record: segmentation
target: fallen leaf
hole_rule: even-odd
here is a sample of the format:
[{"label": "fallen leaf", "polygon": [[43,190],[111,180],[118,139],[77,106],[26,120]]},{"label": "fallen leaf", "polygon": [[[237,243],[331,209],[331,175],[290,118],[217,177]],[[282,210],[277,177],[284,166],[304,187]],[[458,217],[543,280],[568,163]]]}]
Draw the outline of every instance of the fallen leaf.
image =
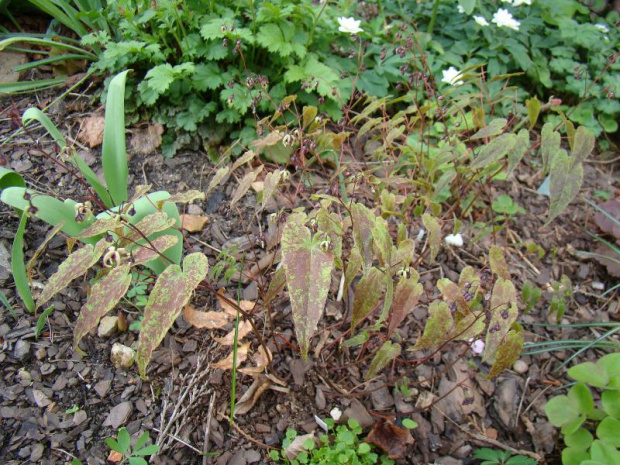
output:
[{"label": "fallen leaf", "polygon": [[255,374],[259,374],[263,372],[272,359],[272,355],[268,348],[261,345],[258,349],[256,353],[252,357],[252,361],[255,366],[250,367],[246,367],[238,369],[238,371],[247,374],[251,375]]},{"label": "fallen leaf", "polygon": [[376,421],[371,431],[365,441],[376,446],[388,455],[388,459],[396,460],[404,458],[407,446],[413,444],[414,440],[410,433],[407,429],[396,426],[389,420],[387,421]]},{"label": "fallen leaf", "polygon": [[[222,287],[218,292],[217,299],[221,306],[223,311],[228,314],[236,317],[237,313],[237,307],[233,303],[235,299],[224,295],[224,290]],[[255,307],[255,302],[245,300],[241,300],[238,305],[240,309],[246,312],[250,312]]]},{"label": "fallen leaf", "polygon": [[264,181],[256,181],[251,184],[252,189],[256,192],[261,192],[264,188]]},{"label": "fallen leaf", "polygon": [[492,428],[486,428],[485,432],[485,436],[490,439],[492,440],[496,440],[498,437],[498,432],[496,429]]},{"label": "fallen leaf", "polygon": [[593,257],[595,260],[606,267],[609,274],[616,277],[620,277],[620,266],[616,252],[604,244],[599,244],[593,252],[598,255]]},{"label": "fallen leaf", "polygon": [[[218,338],[219,337],[212,337],[215,341],[222,345],[229,346],[234,344],[235,336],[235,329],[233,328],[226,336]],[[252,330],[252,324],[248,321],[243,321],[239,323],[237,338],[238,341],[242,339]]]},{"label": "fallen leaf", "polygon": [[[233,352],[231,352],[229,356],[211,365],[212,368],[219,369],[227,370],[232,369],[233,365]],[[247,359],[247,356],[250,345],[250,342],[246,342],[248,343],[238,346],[237,352],[236,365],[237,367]]]},{"label": "fallen leaf", "polygon": [[101,145],[103,140],[103,135],[105,120],[104,116],[94,115],[95,116],[90,116],[83,119],[81,127],[77,137],[80,141],[87,144],[91,148]]},{"label": "fallen leaf", "polygon": [[195,233],[200,232],[204,229],[204,227],[208,220],[208,217],[203,215],[180,214],[182,230],[183,229],[191,233]]},{"label": "fallen leaf", "polygon": [[204,312],[195,310],[191,305],[187,305],[184,309],[184,318],[193,326],[200,329],[220,329],[225,326],[231,321],[231,317],[228,313],[212,311]]},{"label": "fallen leaf", "polygon": [[115,451],[110,451],[110,453],[107,459],[108,461],[116,463],[121,461],[123,458],[123,454],[119,452]]},{"label": "fallen leaf", "polygon": [[307,434],[295,437],[294,439],[284,450],[287,460],[294,460],[302,452],[306,450],[304,443],[309,439],[316,441],[315,437],[313,433]]},{"label": "fallen leaf", "polygon": [[270,388],[271,384],[268,378],[261,375],[255,379],[253,383],[235,405],[234,415],[244,415],[250,411],[259,399],[263,392]]},{"label": "fallen leaf", "polygon": [[147,127],[134,129],[130,141],[130,146],[133,152],[137,154],[147,155],[153,152],[161,145],[163,132],[164,132],[163,125],[159,123],[145,125]]}]

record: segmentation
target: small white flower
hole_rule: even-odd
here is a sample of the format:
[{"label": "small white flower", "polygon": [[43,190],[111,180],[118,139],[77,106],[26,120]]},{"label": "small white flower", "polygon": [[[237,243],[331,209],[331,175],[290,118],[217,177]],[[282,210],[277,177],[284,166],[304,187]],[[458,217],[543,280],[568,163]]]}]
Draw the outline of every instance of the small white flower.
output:
[{"label": "small white flower", "polygon": [[512,4],[513,0],[500,0],[504,3],[507,3]]},{"label": "small white flower", "polygon": [[337,422],[341,418],[342,414],[342,412],[338,407],[334,407],[330,412],[330,416],[331,416],[333,420]]},{"label": "small white flower", "polygon": [[463,81],[458,79],[461,73],[455,68],[452,66],[446,70],[442,70],[443,77],[441,81],[447,83],[451,85],[458,86],[463,84]]},{"label": "small white flower", "polygon": [[458,234],[450,234],[446,236],[445,236],[444,240],[447,246],[448,245],[454,246],[457,247],[462,247],[464,243],[464,241],[462,236],[459,232]]},{"label": "small white flower", "polygon": [[484,17],[480,16],[475,16],[473,17],[476,23],[481,26],[489,26],[489,23]]},{"label": "small white flower", "polygon": [[419,242],[420,241],[424,238],[425,232],[426,231],[422,228],[421,228],[417,235],[416,240],[417,241]]},{"label": "small white flower", "polygon": [[523,4],[530,5],[532,4],[532,0],[514,0],[512,4],[515,6],[519,6]]},{"label": "small white flower", "polygon": [[339,29],[340,32],[351,33],[349,34],[353,35],[364,31],[360,27],[361,20],[356,20],[352,17],[338,17]]},{"label": "small white flower", "polygon": [[608,33],[609,32],[609,28],[606,25],[602,24],[595,24],[594,26],[598,29],[604,33]]},{"label": "small white flower", "polygon": [[459,4],[457,8],[457,11],[462,14],[466,12],[465,11],[463,7]]},{"label": "small white flower", "polygon": [[472,348],[473,352],[479,355],[484,351],[485,346],[485,342],[481,340],[476,340],[474,341],[473,338],[469,339],[471,350]]},{"label": "small white flower", "polygon": [[492,22],[496,24],[499,27],[506,27],[515,30],[519,30],[520,22],[514,19],[512,15],[508,10],[500,8],[493,16]]}]

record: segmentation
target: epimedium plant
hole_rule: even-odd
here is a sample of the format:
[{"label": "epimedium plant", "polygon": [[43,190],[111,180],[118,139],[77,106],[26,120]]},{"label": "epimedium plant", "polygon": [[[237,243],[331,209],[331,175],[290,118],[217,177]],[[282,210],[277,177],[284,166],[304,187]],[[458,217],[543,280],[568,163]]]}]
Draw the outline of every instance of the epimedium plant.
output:
[{"label": "epimedium plant", "polygon": [[138,345],[137,358],[140,374],[144,376],[153,350],[157,347],[199,283],[205,278],[208,270],[208,259],[199,252],[184,257],[181,269],[182,249],[179,214],[175,202],[186,203],[205,195],[195,191],[173,195],[163,191],[148,194],[149,186],[138,186],[133,196],[128,197],[123,104],[126,72],[122,72],[111,81],[106,110],[102,155],[103,170],[106,186],[101,183],[94,173],[78,155],[67,146],[64,138],[46,115],[37,110],[28,110],[24,115],[24,120],[37,119],[49,131],[60,148],[60,156],[65,158],[90,193],[92,201],[79,202],[69,199],[63,201],[21,186],[14,186],[3,189],[0,199],[22,214],[15,240],[20,249],[28,218],[33,217],[41,219],[54,227],[42,247],[60,230],[68,235],[70,251],[78,240],[85,245],[71,252],[47,282],[35,302],[28,286],[28,275],[20,253],[16,254],[19,260],[13,262],[13,271],[18,290],[28,309],[32,311],[42,306],[75,279],[84,275],[101,260],[103,267],[99,270],[86,302],[81,308],[74,332],[74,348],[79,351],[79,342],[119,301],[128,292],[134,269],[145,266],[158,277],[145,304]]},{"label": "epimedium plant", "polygon": [[[603,356],[595,362],[585,362],[571,367],[568,371],[568,376],[576,381],[566,395],[556,396],[549,400],[545,407],[545,411],[550,422],[561,429],[566,447],[562,452],[562,465],[610,465],[620,462],[620,440],[617,433],[620,426],[620,352]],[[590,388],[601,390],[600,399],[601,409],[595,403]],[[595,432],[596,438],[591,432]]]}]

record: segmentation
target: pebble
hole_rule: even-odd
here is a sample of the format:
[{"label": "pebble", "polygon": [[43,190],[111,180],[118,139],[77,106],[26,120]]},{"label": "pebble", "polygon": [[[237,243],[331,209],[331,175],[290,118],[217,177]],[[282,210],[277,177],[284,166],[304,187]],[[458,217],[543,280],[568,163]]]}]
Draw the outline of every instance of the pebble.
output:
[{"label": "pebble", "polygon": [[16,343],[14,349],[13,354],[16,359],[20,361],[24,361],[30,356],[31,343],[25,340],[20,339]]},{"label": "pebble", "polygon": [[133,365],[135,353],[134,349],[131,348],[119,343],[114,343],[111,350],[111,361],[113,365],[117,368],[129,368]]},{"label": "pebble", "polygon": [[521,374],[525,374],[529,369],[529,365],[525,362],[522,360],[517,360],[513,365],[513,369],[516,373]]},{"label": "pebble", "polygon": [[98,331],[98,336],[102,338],[106,338],[111,336],[117,331],[118,325],[118,316],[106,316],[101,319],[99,324]]},{"label": "pebble", "polygon": [[132,407],[131,402],[127,401],[119,404],[112,408],[102,426],[110,426],[114,429],[117,429],[121,426],[126,423],[132,411]]}]

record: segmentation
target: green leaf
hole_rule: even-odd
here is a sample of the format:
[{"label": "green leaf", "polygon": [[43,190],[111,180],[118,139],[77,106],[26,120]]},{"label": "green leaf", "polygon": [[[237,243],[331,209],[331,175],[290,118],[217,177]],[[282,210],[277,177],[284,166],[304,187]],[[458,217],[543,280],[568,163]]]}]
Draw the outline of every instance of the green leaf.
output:
[{"label": "green leaf", "polygon": [[114,205],[118,205],[127,200],[127,184],[128,170],[125,137],[125,124],[124,109],[125,85],[127,70],[116,75],[111,81],[109,85],[106,103],[105,118],[102,151],[102,162],[105,181]]},{"label": "green leaf", "polygon": [[450,309],[446,303],[442,301],[433,301],[428,308],[429,315],[422,335],[415,345],[411,350],[419,350],[424,349],[438,345],[446,339],[453,324],[453,318]]},{"label": "green leaf", "polygon": [[71,253],[59,267],[57,271],[50,277],[47,283],[44,287],[37,301],[37,307],[41,306],[54,296],[57,293],[68,286],[70,282],[86,273],[99,259],[102,255],[107,245],[104,239],[101,239],[95,247],[89,244]]},{"label": "green leaf", "polygon": [[129,449],[130,445],[130,436],[126,428],[123,427],[119,429],[117,437],[117,441],[120,449],[122,453],[126,453]]},{"label": "green leaf", "polygon": [[110,208],[114,206],[110,194],[107,189],[103,186],[94,172],[79,155],[75,154],[71,159],[72,163],[78,168],[80,172],[106,206]]},{"label": "green leaf", "polygon": [[[502,278],[498,278],[493,288],[490,303],[491,319],[489,323],[486,338],[485,350],[483,356],[483,361],[492,360],[496,355],[496,353],[517,317],[518,311],[515,285],[509,280]],[[516,356],[520,355],[517,352]]]},{"label": "green leaf", "polygon": [[590,457],[590,453],[582,449],[578,449],[573,447],[566,447],[562,452],[562,465],[582,465],[586,463]]},{"label": "green leaf", "polygon": [[618,433],[620,430],[620,420],[615,418],[607,417],[601,421],[596,430],[596,434],[598,438],[610,445],[614,447],[620,447],[620,436]]},{"label": "green leaf", "polygon": [[140,457],[129,457],[129,464],[132,465],[148,465],[148,462],[144,459]]},{"label": "green leaf", "polygon": [[473,457],[484,460],[492,461],[493,463],[497,463],[500,457],[498,453],[502,453],[493,449],[487,448],[481,448],[474,451]]},{"label": "green leaf", "polygon": [[114,268],[103,278],[95,283],[92,287],[86,303],[82,307],[75,326],[74,333],[74,350],[80,351],[78,345],[82,338],[92,329],[96,327],[102,317],[114,308],[127,291],[131,282],[130,265],[122,265]]},{"label": "green leaf", "polygon": [[478,169],[483,168],[492,163],[498,161],[510,151],[511,151],[516,143],[516,135],[511,133],[504,134],[494,139],[488,144],[484,145],[474,160],[470,165],[471,169]]},{"label": "green leaf", "polygon": [[367,373],[364,378],[366,381],[373,378],[376,374],[390,364],[394,359],[400,355],[401,351],[401,347],[399,344],[386,341],[377,352],[371,363]]},{"label": "green leaf", "polygon": [[53,305],[45,309],[41,314],[37,320],[36,326],[35,329],[35,337],[38,341],[38,339],[44,328],[47,321],[47,319],[54,309]]},{"label": "green leaf", "polygon": [[39,121],[48,132],[53,138],[60,148],[63,149],[67,147],[66,140],[47,115],[44,114],[40,109],[36,108],[28,108],[24,113],[22,117],[22,123],[26,126],[33,120]]},{"label": "green leaf", "polygon": [[357,284],[355,288],[352,313],[351,328],[353,329],[373,311],[377,305],[385,289],[384,273],[375,267],[371,267],[362,277]]},{"label": "green leaf", "polygon": [[[138,439],[136,442],[134,447],[135,451],[138,451],[143,448],[143,447],[146,443],[150,437],[148,432],[145,431]],[[138,452],[133,452],[136,453]]]},{"label": "green leaf", "polygon": [[30,288],[26,271],[25,261],[23,249],[23,239],[28,218],[28,214],[24,212],[21,216],[19,225],[13,241],[11,255],[11,268],[15,284],[18,292],[27,309],[31,312],[35,311],[36,306],[34,302]]},{"label": "green leaf", "polygon": [[423,287],[421,283],[418,283],[418,276],[411,276],[413,277],[401,279],[396,286],[392,307],[392,311],[388,328],[388,334],[392,334],[397,327],[401,324],[409,313],[411,313],[416,306],[423,292]]},{"label": "green leaf", "polygon": [[508,267],[506,263],[502,249],[498,247],[492,246],[489,252],[489,258],[491,271],[496,274],[500,278],[510,280],[510,272],[508,271]]},{"label": "green leaf", "polygon": [[587,430],[583,428],[579,428],[573,433],[564,437],[565,444],[569,447],[573,447],[578,449],[587,450],[590,446],[593,440],[592,434]]},{"label": "green leaf", "polygon": [[530,148],[529,131],[523,128],[517,135],[515,144],[512,148],[507,154],[508,164],[506,170],[506,175],[509,176],[514,170],[522,159],[526,152]]},{"label": "green leaf", "polygon": [[114,451],[123,454],[124,452],[116,440],[112,438],[106,438],[105,441],[109,448]]},{"label": "green leaf", "polygon": [[550,170],[550,182],[549,186],[550,202],[550,211],[545,226],[547,225],[565,209],[576,196],[578,193],[583,181],[583,167],[581,163],[574,164],[572,159],[569,158],[565,150],[559,150],[553,158]]},{"label": "green leaf", "polygon": [[[138,449],[133,451],[133,455],[153,455],[158,453],[159,451],[159,445],[155,444],[152,444],[148,446],[140,449],[136,448],[134,449]],[[147,440],[148,438],[148,433],[144,433],[147,435]]]},{"label": "green leaf", "polygon": [[414,421],[409,418],[405,418],[402,422],[402,426],[410,430],[417,428],[419,425]]},{"label": "green leaf", "polygon": [[434,262],[437,255],[441,246],[441,227],[438,220],[434,217],[427,213],[424,213],[422,216],[423,226],[427,229],[429,234],[430,256],[430,263]]},{"label": "green leaf", "polygon": [[503,118],[500,118],[493,120],[485,127],[476,132],[475,134],[470,137],[470,140],[476,140],[493,136],[500,134],[503,130],[507,124],[507,120]]},{"label": "green leaf", "polygon": [[192,79],[192,84],[196,90],[203,92],[209,90],[214,90],[219,88],[225,83],[223,77],[220,67],[215,62],[210,62],[206,64],[197,64],[195,67],[195,73]]},{"label": "green leaf", "polygon": [[554,426],[561,427],[563,431],[566,435],[570,435],[578,429],[585,420],[585,416],[579,410],[579,406],[575,399],[562,395],[551,398],[545,406],[545,412],[549,420]]},{"label": "green leaf", "polygon": [[617,419],[620,419],[620,391],[616,390],[605,390],[602,394],[601,398],[603,406],[604,411],[609,415]]},{"label": "green leaf", "polygon": [[154,286],[144,310],[144,318],[141,325],[141,331],[139,337],[137,353],[137,359],[140,375],[143,379],[146,374],[146,368],[151,358],[153,350],[158,346],[177,317],[190,298],[194,290],[206,275],[208,271],[208,262],[206,256],[200,253],[195,253],[187,256],[183,262],[183,270],[177,265],[170,265],[161,273]]},{"label": "green leaf", "polygon": [[316,233],[313,238],[310,231],[305,225],[307,217],[304,213],[294,213],[288,217],[283,229],[281,242],[282,250],[282,263],[285,273],[292,309],[295,330],[302,357],[306,360],[311,339],[322,316],[331,281],[331,275],[334,263],[333,254],[321,244],[325,240],[325,235]]},{"label": "green leaf", "polygon": [[620,463],[620,452],[612,445],[604,441],[595,440],[591,447],[591,458],[594,463],[599,462],[606,465],[616,464]]},{"label": "green leaf", "polygon": [[595,137],[592,131],[583,126],[580,126],[575,133],[572,156],[573,165],[583,162],[593,151],[595,144]]},{"label": "green leaf", "polygon": [[585,362],[572,367],[568,371],[568,376],[576,380],[590,385],[596,387],[602,388],[606,387],[610,379],[607,373],[597,364],[590,362]]},{"label": "green leaf", "polygon": [[371,210],[360,204],[354,203],[351,207],[351,216],[353,231],[354,242],[359,254],[362,258],[362,264],[364,272],[368,271],[372,264],[373,258],[373,250],[372,231],[375,226],[375,216]]},{"label": "green leaf", "polygon": [[550,123],[546,123],[543,127],[541,133],[541,145],[540,149],[543,165],[544,174],[548,173],[551,167],[552,161],[555,156],[560,149],[561,136],[558,132],[554,130],[554,124]]},{"label": "green leaf", "polygon": [[524,344],[522,332],[511,330],[507,334],[499,347],[495,356],[495,359],[488,376],[489,379],[497,376],[512,365],[518,358],[521,353]]},{"label": "green leaf", "polygon": [[528,112],[529,128],[532,129],[535,125],[538,119],[540,113],[541,105],[540,101],[535,96],[529,99],[526,99],[525,103]]}]

